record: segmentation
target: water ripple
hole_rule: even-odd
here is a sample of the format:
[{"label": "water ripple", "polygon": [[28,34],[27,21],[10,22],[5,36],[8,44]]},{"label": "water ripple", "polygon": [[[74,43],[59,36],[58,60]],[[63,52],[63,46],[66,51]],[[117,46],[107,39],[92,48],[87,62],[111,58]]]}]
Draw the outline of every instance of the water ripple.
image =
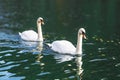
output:
[{"label": "water ripple", "polygon": [[21,64],[15,64],[13,65],[5,65],[7,66],[4,65],[0,67],[0,71],[3,70],[1,71],[5,70],[8,70],[12,68],[20,65]]},{"label": "water ripple", "polygon": [[95,62],[102,61],[106,61],[108,59],[91,59],[93,60],[89,60],[89,62]]},{"label": "water ripple", "polygon": [[6,53],[11,52],[15,52],[17,50],[6,50],[4,51],[0,51],[0,53]]},{"label": "water ripple", "polygon": [[43,72],[39,74],[36,75],[39,76],[43,76],[48,74],[52,74],[49,72]]}]

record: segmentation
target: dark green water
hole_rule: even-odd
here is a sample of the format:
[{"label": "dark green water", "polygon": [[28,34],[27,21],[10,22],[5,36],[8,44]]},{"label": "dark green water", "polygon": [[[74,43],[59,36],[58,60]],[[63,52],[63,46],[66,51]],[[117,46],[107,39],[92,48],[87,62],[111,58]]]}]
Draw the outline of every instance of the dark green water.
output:
[{"label": "dark green water", "polygon": [[[48,0],[0,0],[0,80],[81,80],[120,80],[120,29],[119,31],[120,23],[120,1],[118,0]],[[23,32],[21,31],[32,29],[36,31],[36,19],[40,16],[44,18],[45,24],[42,28],[43,30],[43,34],[46,43],[50,43],[55,40],[66,39],[70,41],[75,45],[76,45],[77,36],[77,32],[80,27],[84,27],[86,30],[87,40],[83,40],[83,57],[81,62],[81,57],[77,57],[68,55],[62,55],[54,53],[45,48],[44,48],[42,52],[36,51],[36,43],[30,43],[21,42],[18,32]],[[83,73],[79,75],[80,71]],[[32,44],[28,46],[27,44]],[[41,55],[43,57],[40,59]]]}]

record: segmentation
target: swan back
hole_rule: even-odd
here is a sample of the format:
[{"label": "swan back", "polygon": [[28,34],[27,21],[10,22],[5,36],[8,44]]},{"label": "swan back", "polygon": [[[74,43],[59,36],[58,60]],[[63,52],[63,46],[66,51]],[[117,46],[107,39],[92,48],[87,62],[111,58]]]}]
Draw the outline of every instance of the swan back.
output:
[{"label": "swan back", "polygon": [[66,40],[57,40],[59,41],[54,41],[51,45],[51,49],[56,52],[64,54],[71,53],[69,54],[74,54],[76,49],[72,43]]},{"label": "swan back", "polygon": [[21,33],[19,32],[20,37],[24,40],[27,41],[36,41],[38,39],[38,35],[35,31],[31,30],[27,30]]}]

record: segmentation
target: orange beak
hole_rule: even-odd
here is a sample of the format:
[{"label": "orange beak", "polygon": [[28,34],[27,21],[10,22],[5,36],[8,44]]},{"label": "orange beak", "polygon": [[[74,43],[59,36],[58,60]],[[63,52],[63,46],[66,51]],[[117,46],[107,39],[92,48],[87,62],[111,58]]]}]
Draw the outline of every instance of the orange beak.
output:
[{"label": "orange beak", "polygon": [[44,21],[42,21],[41,24],[44,25]]},{"label": "orange beak", "polygon": [[83,34],[83,38],[86,39],[87,39],[85,35],[86,34]]},{"label": "orange beak", "polygon": [[44,25],[44,21],[42,20],[37,22],[40,23],[43,25]]}]

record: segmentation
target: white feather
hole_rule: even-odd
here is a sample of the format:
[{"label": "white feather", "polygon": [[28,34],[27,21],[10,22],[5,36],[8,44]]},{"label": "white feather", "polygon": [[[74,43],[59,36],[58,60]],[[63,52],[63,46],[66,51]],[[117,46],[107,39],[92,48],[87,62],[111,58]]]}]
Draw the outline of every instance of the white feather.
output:
[{"label": "white feather", "polygon": [[57,41],[52,42],[51,47],[52,50],[59,53],[64,53],[62,54],[67,53],[72,53],[70,54],[75,53],[76,48],[74,46],[72,43],[66,40],[59,40]]},{"label": "white feather", "polygon": [[36,41],[38,39],[38,35],[35,31],[31,30],[26,30],[28,31],[25,31],[21,33],[19,31],[19,34],[23,40],[30,41]]},{"label": "white feather", "polygon": [[[72,43],[66,40],[59,40],[52,42],[52,44],[50,46],[51,49],[56,52],[63,54],[80,54],[81,56],[82,52],[82,39],[84,35],[85,37],[85,29],[84,28],[80,28],[78,32],[78,36],[76,49]],[[48,46],[49,46],[49,45],[48,44]]]},{"label": "white feather", "polygon": [[27,30],[21,33],[19,31],[19,34],[21,38],[22,39],[26,41],[42,41],[43,42],[42,30],[41,25],[44,24],[43,19],[44,18],[39,17],[37,20],[37,27],[38,33],[34,32],[36,31],[31,30]]}]

